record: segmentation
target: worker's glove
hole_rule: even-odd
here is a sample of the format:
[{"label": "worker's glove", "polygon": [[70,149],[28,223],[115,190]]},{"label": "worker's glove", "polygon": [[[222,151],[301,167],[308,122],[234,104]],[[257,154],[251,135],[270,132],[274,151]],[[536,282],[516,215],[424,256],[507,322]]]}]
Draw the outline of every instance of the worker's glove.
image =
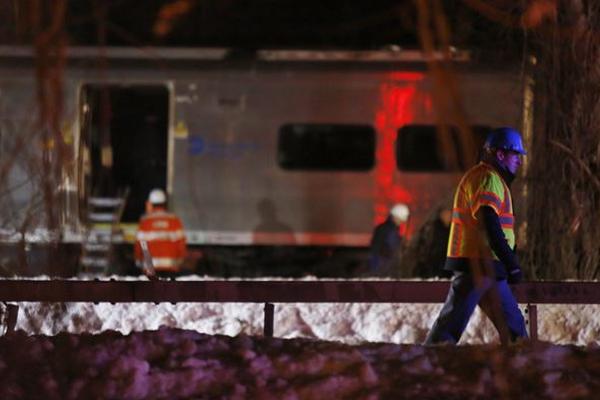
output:
[{"label": "worker's glove", "polygon": [[507,282],[510,284],[516,284],[522,281],[523,276],[521,268],[517,267],[509,271],[508,272]]}]

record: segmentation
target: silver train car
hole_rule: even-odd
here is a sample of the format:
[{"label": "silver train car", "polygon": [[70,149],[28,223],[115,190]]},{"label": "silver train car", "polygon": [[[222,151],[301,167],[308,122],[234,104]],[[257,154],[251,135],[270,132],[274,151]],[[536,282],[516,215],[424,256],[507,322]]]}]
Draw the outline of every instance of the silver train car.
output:
[{"label": "silver train car", "polygon": [[[484,67],[470,60],[468,53],[456,52],[448,63],[453,73],[428,68],[428,58],[416,51],[312,51],[269,50],[241,53],[227,49],[200,49],[68,48],[62,65],[55,68],[58,107],[53,109],[60,126],[60,135],[49,139],[38,134],[40,60],[29,48],[0,47],[0,135],[2,160],[0,204],[3,208],[0,237],[4,243],[38,243],[52,239],[77,248],[89,226],[89,198],[126,196],[120,219],[124,246],[130,246],[148,193],[154,186],[167,189],[170,209],[182,218],[189,246],[206,265],[230,264],[241,270],[250,270],[267,257],[288,261],[296,258],[303,269],[316,264],[309,254],[339,254],[356,265],[364,261],[374,225],[386,218],[390,206],[402,201],[412,212],[404,233],[413,236],[438,204],[448,199],[466,165],[467,152],[474,152],[487,127],[506,125],[521,127],[523,103],[523,83],[517,71]],[[62,148],[51,197],[43,193],[44,166],[57,161],[57,147]],[[54,229],[48,230],[48,212],[56,212]]]}]

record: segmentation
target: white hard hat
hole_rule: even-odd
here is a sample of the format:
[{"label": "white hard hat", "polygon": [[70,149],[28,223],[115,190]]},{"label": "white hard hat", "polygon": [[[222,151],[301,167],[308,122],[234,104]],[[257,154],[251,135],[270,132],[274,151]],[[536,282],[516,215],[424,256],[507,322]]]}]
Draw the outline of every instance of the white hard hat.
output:
[{"label": "white hard hat", "polygon": [[153,189],[150,193],[148,197],[148,201],[152,204],[162,204],[166,203],[166,196],[165,192],[161,189]]},{"label": "white hard hat", "polygon": [[397,203],[399,204],[396,204],[391,208],[390,213],[393,217],[401,221],[407,221],[410,214],[408,206],[402,203]]}]

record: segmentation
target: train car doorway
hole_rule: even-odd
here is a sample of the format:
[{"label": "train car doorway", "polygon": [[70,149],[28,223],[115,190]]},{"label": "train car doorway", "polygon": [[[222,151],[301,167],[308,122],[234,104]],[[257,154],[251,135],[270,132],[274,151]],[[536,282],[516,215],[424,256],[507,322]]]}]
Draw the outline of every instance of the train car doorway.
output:
[{"label": "train car doorway", "polygon": [[169,113],[169,91],[167,85],[146,85],[84,84],[81,91],[82,117],[81,143],[83,151],[87,153],[87,168],[84,168],[84,191],[86,196],[95,196],[108,197],[120,195],[127,190],[128,194],[121,222],[137,222],[145,210],[145,201],[151,188],[167,188]]}]

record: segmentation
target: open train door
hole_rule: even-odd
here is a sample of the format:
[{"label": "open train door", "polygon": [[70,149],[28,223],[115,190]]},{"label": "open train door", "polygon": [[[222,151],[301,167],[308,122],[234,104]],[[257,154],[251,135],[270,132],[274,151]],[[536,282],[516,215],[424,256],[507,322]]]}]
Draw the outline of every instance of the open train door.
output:
[{"label": "open train door", "polygon": [[82,159],[80,189],[81,210],[86,213],[85,201],[91,196],[98,197],[113,197],[129,191],[121,219],[125,223],[136,223],[145,210],[145,201],[150,190],[154,188],[167,188],[169,113],[169,89],[167,85],[133,84],[95,84],[84,84],[81,88],[81,158]]}]

